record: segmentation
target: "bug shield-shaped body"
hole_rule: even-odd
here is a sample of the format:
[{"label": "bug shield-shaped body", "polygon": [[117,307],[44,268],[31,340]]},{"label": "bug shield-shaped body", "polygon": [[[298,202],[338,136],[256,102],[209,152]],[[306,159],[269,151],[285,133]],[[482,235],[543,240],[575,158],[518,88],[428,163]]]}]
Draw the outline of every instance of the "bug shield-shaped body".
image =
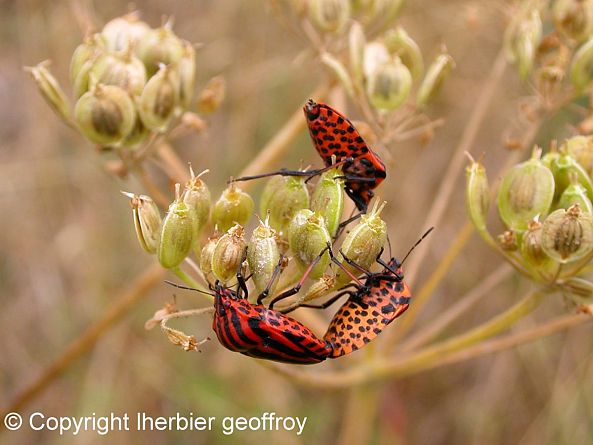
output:
[{"label": "bug shield-shaped body", "polygon": [[250,304],[246,298],[240,298],[236,292],[217,283],[215,287],[215,312],[213,322],[213,329],[221,344],[228,349],[251,357],[293,364],[314,364],[323,361],[331,355],[333,349],[328,341],[320,339],[308,328],[296,320],[273,310],[267,308],[260,304]]}]

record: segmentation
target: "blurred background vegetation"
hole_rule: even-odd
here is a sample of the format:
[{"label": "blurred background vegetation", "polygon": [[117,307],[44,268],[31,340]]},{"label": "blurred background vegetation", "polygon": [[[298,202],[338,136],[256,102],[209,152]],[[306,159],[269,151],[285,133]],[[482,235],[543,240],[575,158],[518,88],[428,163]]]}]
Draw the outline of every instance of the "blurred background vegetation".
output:
[{"label": "blurred background vegetation", "polygon": [[[208,416],[258,416],[269,410],[280,416],[308,416],[304,434],[298,438],[293,432],[241,432],[232,437],[233,443],[440,444],[458,443],[593,444],[593,357],[588,338],[593,332],[588,324],[516,348],[394,380],[387,379],[352,389],[322,390],[295,383],[244,356],[226,351],[215,340],[204,345],[201,353],[185,353],[171,345],[158,330],[146,331],[143,323],[172,298],[173,290],[162,282],[164,274],[121,320],[101,336],[100,340],[19,411],[25,414],[36,411],[59,416],[146,412],[154,416],[171,416],[177,412]],[[51,58],[53,74],[66,85],[71,54],[81,40],[87,18],[98,26],[128,10],[128,2],[111,0],[100,2],[3,0],[0,21],[0,292],[3,308],[0,314],[0,408],[5,408],[96,320],[100,319],[155,261],[140,250],[131,222],[129,203],[118,191],[146,192],[138,181],[117,178],[105,170],[105,157],[53,115],[22,68]],[[196,172],[209,167],[208,185],[217,197],[229,176],[238,174],[327,76],[312,52],[302,52],[308,43],[282,25],[267,2],[149,0],[137,5],[150,26],[160,25],[163,15],[175,17],[175,32],[186,40],[205,44],[198,52],[197,83],[200,89],[213,75],[223,75],[227,83],[226,99],[221,108],[208,119],[208,131],[174,141],[181,159],[192,162]],[[387,180],[377,193],[390,201],[384,213],[395,253],[401,256],[431,222],[425,221],[451,157],[501,49],[507,2],[421,0],[408,3],[397,20],[420,45],[427,60],[432,60],[444,42],[457,65],[429,114],[446,120],[427,144],[415,139],[391,144]],[[456,258],[413,327],[417,333],[504,263],[479,237],[473,236]],[[529,85],[520,82],[515,70],[507,69],[497,87],[472,152],[483,157],[490,171],[497,171],[510,154],[503,141],[517,125],[517,104],[533,93]],[[414,290],[429,278],[465,221],[463,174],[458,175],[444,216],[421,248],[426,250],[422,265],[408,277]],[[489,318],[513,304],[532,285],[515,274],[507,274],[445,334],[459,333]],[[217,430],[210,432],[109,433],[109,443],[221,443],[228,440]],[[24,429],[18,433],[1,431],[1,443],[96,443],[101,439],[93,432],[74,437]],[[521,330],[572,309],[557,295],[511,329]],[[300,162],[319,164],[304,130],[278,166],[294,167]],[[368,354],[381,354],[385,347],[379,338],[367,351],[316,366],[314,370],[348,369]],[[544,141],[567,136],[560,119],[542,124],[538,137]],[[198,337],[212,334],[208,315],[183,325]],[[320,334],[331,313],[312,314],[299,312]],[[176,291],[180,309],[202,304],[201,297]],[[400,319],[388,329],[396,331]]]}]

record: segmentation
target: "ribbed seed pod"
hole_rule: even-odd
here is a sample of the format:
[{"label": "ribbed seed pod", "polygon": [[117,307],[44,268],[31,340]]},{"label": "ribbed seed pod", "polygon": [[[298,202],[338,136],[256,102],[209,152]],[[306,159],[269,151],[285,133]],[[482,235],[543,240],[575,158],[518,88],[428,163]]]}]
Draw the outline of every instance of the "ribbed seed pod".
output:
[{"label": "ribbed seed pod", "polygon": [[151,30],[138,42],[136,50],[137,55],[141,59],[145,66],[149,78],[159,70],[160,65],[177,65],[184,54],[184,45],[171,29],[169,23],[158,29]]},{"label": "ribbed seed pod", "polygon": [[528,265],[537,268],[548,265],[549,266],[552,260],[544,251],[542,247],[542,224],[535,220],[534,220],[529,223],[527,230],[523,235],[520,250],[522,256]]},{"label": "ribbed seed pod", "polygon": [[[318,215],[308,209],[302,209],[295,214],[288,227],[288,239],[290,248],[297,263],[303,271],[315,260],[324,248],[332,241],[322,216]],[[311,271],[310,277],[314,279],[320,278],[323,274],[329,263],[330,259],[328,252],[325,252],[318,263]]]},{"label": "ribbed seed pod", "polygon": [[260,215],[264,216],[269,213],[269,225],[274,229],[283,235],[286,235],[286,229],[296,212],[304,208],[308,208],[310,202],[308,189],[305,183],[305,177],[287,176],[273,176],[267,182],[261,196],[260,203]]},{"label": "ribbed seed pod", "polygon": [[186,110],[190,109],[191,103],[193,98],[195,87],[196,65],[196,51],[193,45],[187,41],[183,41],[183,53],[178,65],[180,84],[180,98],[181,106]]},{"label": "ribbed seed pod", "polygon": [[70,64],[70,80],[73,85],[80,74],[82,68],[87,62],[95,59],[106,50],[105,38],[100,34],[93,34],[84,38],[84,41],[77,47],[73,53]]},{"label": "ribbed seed pod", "polygon": [[515,166],[505,174],[498,192],[498,208],[500,216],[508,227],[519,231],[525,230],[530,222],[539,215],[546,215],[550,208],[554,195],[554,175],[538,158],[540,154],[536,153],[532,159]]},{"label": "ribbed seed pod", "polygon": [[191,175],[190,180],[186,183],[183,200],[189,207],[193,215],[194,226],[193,230],[194,236],[194,250],[197,254],[199,250],[200,234],[205,227],[209,219],[211,203],[211,195],[207,185],[199,178],[204,174],[208,172],[208,169],[196,176],[190,166],[190,171]]},{"label": "ribbed seed pod", "polygon": [[136,112],[132,99],[124,90],[116,86],[98,84],[95,88],[83,95],[76,103],[74,114],[81,131],[92,142],[102,145],[112,145],[120,143],[131,133],[135,126]]},{"label": "ribbed seed pod", "polygon": [[118,86],[126,91],[132,96],[139,96],[142,92],[147,80],[145,68],[143,64],[133,53],[131,47],[120,53],[116,53],[104,54],[98,57],[94,63],[89,73],[90,78],[101,84]]},{"label": "ribbed seed pod", "polygon": [[582,211],[578,205],[574,205],[568,209],[559,209],[553,212],[544,220],[542,230],[542,247],[545,253],[559,263],[566,263],[578,260],[590,254],[593,250],[593,216]]},{"label": "ribbed seed pod", "polygon": [[584,169],[591,178],[593,175],[593,136],[575,136],[565,141],[561,149],[563,151],[574,158]]},{"label": "ribbed seed pod", "polygon": [[179,79],[176,70],[170,66],[164,66],[148,81],[143,90],[138,103],[139,114],[145,126],[151,130],[157,132],[166,132],[171,121],[175,116],[175,112],[179,103]]},{"label": "ribbed seed pod", "polygon": [[159,243],[160,234],[161,230],[162,220],[158,207],[150,197],[145,195],[136,195],[131,193],[121,192],[126,196],[130,198],[130,202],[133,210],[133,217],[136,233],[141,247],[146,251],[152,254],[156,253]]},{"label": "ribbed seed pod", "polygon": [[[280,259],[280,255],[276,239],[276,231],[269,226],[267,221],[265,222],[260,221],[259,225],[253,232],[247,247],[247,259],[257,293],[261,293],[271,281],[274,271]],[[271,295],[275,287],[275,282],[271,290]]]},{"label": "ribbed seed pod", "polygon": [[563,191],[558,203],[558,207],[566,209],[575,204],[578,204],[583,211],[590,214],[593,214],[593,206],[585,188],[578,181],[574,174],[571,179],[571,184]]},{"label": "ribbed seed pod", "polygon": [[327,171],[322,174],[312,194],[310,206],[311,210],[323,216],[326,226],[331,237],[335,236],[341,220],[344,206],[344,179],[338,177],[343,175],[342,169],[339,167]]},{"label": "ribbed seed pod", "polygon": [[159,261],[163,267],[168,268],[176,267],[186,258],[190,251],[193,243],[193,215],[186,203],[184,203],[179,195],[179,184],[177,184],[176,189],[177,198],[169,207],[168,212],[163,222],[159,246],[157,253]]},{"label": "ribbed seed pod", "polygon": [[593,69],[591,68],[593,65],[593,36],[586,41],[586,42],[581,45],[574,55],[570,68],[570,80],[578,92],[583,92],[593,81]]},{"label": "ribbed seed pod", "polygon": [[422,81],[417,93],[416,100],[417,105],[422,107],[430,103],[439,92],[444,81],[450,72],[455,66],[453,58],[447,53],[439,54],[428,69],[426,74]]},{"label": "ribbed seed pod", "polygon": [[202,249],[199,256],[199,264],[200,268],[204,275],[206,279],[209,283],[214,284],[216,278],[212,271],[212,259],[215,247],[219,239],[217,232],[212,237],[208,238],[207,242]]},{"label": "ribbed seed pod", "polygon": [[53,110],[66,122],[70,122],[70,106],[66,96],[58,82],[48,69],[49,63],[50,62],[46,61],[40,63],[34,67],[28,67],[24,69],[29,72],[36,83],[39,90],[43,97]]},{"label": "ribbed seed pod", "polygon": [[586,38],[592,34],[593,30],[593,3],[589,0],[555,0],[552,9],[552,13],[556,29],[562,35],[567,38],[578,42]]},{"label": "ribbed seed pod", "polygon": [[148,25],[139,18],[139,13],[135,11],[120,17],[114,18],[105,25],[101,33],[106,43],[107,49],[111,51],[119,51],[127,49],[129,45],[143,40],[151,29]]},{"label": "ribbed seed pod", "polygon": [[573,158],[569,155],[560,153],[562,154],[553,160],[551,164],[551,170],[553,174],[555,182],[555,198],[558,199],[564,190],[572,183],[578,183],[584,187],[589,198],[589,199],[593,199],[593,184],[589,176],[582,166]]},{"label": "ribbed seed pod", "polygon": [[[376,200],[370,213],[362,215],[358,224],[348,233],[343,242],[340,251],[348,258],[363,268],[368,270],[372,266],[384,245],[387,239],[387,230],[386,223],[379,217],[386,203],[384,202],[379,206]],[[352,280],[343,270],[338,270],[336,274],[336,288],[340,288]],[[344,262],[342,253],[339,253],[338,258],[350,272],[357,276],[361,273],[358,270]]]},{"label": "ribbed seed pod", "polygon": [[410,71],[401,61],[398,56],[388,62],[376,68],[367,79],[366,90],[367,94],[372,105],[376,108],[382,110],[391,111],[401,106],[406,100],[410,94],[412,83],[412,77]]},{"label": "ribbed seed pod", "polygon": [[221,231],[226,231],[232,227],[235,223],[245,226],[252,216],[254,209],[254,202],[250,195],[241,190],[233,181],[223,192],[212,208],[211,217],[213,224]]},{"label": "ribbed seed pod", "polygon": [[398,27],[394,30],[388,30],[385,34],[385,45],[390,53],[398,55],[403,63],[409,70],[414,80],[419,79],[422,75],[424,68],[422,54],[417,44],[407,33],[403,28]]},{"label": "ribbed seed pod", "polygon": [[309,18],[314,25],[321,31],[326,32],[337,32],[341,31],[348,21],[351,14],[350,4],[349,0],[309,0],[308,5]]},{"label": "ribbed seed pod", "polygon": [[220,237],[215,246],[212,255],[212,271],[215,277],[223,283],[227,283],[236,276],[237,272],[241,266],[245,251],[247,245],[244,238],[244,231],[241,225],[237,224]]},{"label": "ribbed seed pod", "polygon": [[486,222],[489,205],[490,197],[488,181],[485,169],[479,162],[473,162],[466,168],[466,205],[471,221],[480,232],[486,230]]}]

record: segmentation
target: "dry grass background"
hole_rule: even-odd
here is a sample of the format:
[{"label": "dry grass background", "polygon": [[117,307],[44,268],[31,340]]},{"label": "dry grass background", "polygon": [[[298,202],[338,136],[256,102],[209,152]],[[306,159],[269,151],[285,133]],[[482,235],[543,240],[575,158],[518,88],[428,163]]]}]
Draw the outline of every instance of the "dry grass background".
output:
[{"label": "dry grass background", "polygon": [[[71,416],[123,412],[170,416],[176,412],[215,416],[250,416],[273,410],[279,415],[308,416],[307,428],[301,438],[290,432],[243,432],[232,437],[232,443],[338,444],[593,444],[593,358],[590,345],[593,328],[588,324],[521,347],[393,381],[381,381],[356,391],[324,391],[296,385],[247,358],[223,349],[215,340],[205,345],[201,354],[186,354],[169,344],[160,331],[144,331],[144,320],[171,298],[172,288],[160,283],[88,352],[21,411]],[[129,206],[118,190],[144,191],[137,182],[117,180],[104,170],[104,158],[52,114],[21,67],[50,58],[55,75],[65,84],[70,55],[81,38],[74,1],[0,1],[0,301],[0,407],[4,407],[94,321],[110,308],[116,295],[154,262],[139,249],[132,227]],[[181,156],[197,169],[210,168],[208,183],[217,196],[229,175],[239,173],[326,75],[316,60],[299,56],[306,43],[287,31],[268,11],[265,2],[153,0],[138,4],[148,24],[159,25],[162,14],[175,15],[177,35],[206,45],[198,52],[198,81],[200,86],[214,74],[224,74],[228,86],[226,103],[210,120],[208,134],[175,142]],[[390,201],[385,215],[395,251],[401,254],[431,222],[424,221],[453,151],[468,120],[501,45],[505,3],[499,2],[422,0],[408,3],[400,20],[430,59],[444,42],[458,64],[431,114],[447,120],[427,146],[413,140],[390,147],[394,162],[380,194]],[[454,263],[415,326],[416,333],[503,263],[478,237],[473,237]],[[494,97],[472,152],[483,157],[489,172],[496,172],[509,155],[502,143],[504,131],[515,122],[517,101],[531,92],[508,68]],[[417,288],[426,280],[466,220],[461,173],[443,219],[422,248],[428,250],[420,271],[410,278]],[[446,334],[463,331],[508,307],[531,286],[513,274],[493,289]],[[219,430],[209,433],[110,433],[109,443],[228,443]],[[101,440],[93,433],[72,437],[24,429],[18,433],[0,432],[0,443],[94,444]],[[569,309],[557,296],[514,328],[520,330]],[[301,160],[317,162],[304,131],[283,165],[293,166]],[[127,11],[127,2],[108,0],[94,4],[98,24]],[[208,333],[210,321],[206,317],[185,325],[197,335]],[[359,354],[317,368],[345,368],[360,359]],[[564,136],[562,128],[549,122],[539,138]],[[202,301],[186,292],[178,297],[182,309]],[[373,353],[381,354],[383,344],[378,340]]]}]

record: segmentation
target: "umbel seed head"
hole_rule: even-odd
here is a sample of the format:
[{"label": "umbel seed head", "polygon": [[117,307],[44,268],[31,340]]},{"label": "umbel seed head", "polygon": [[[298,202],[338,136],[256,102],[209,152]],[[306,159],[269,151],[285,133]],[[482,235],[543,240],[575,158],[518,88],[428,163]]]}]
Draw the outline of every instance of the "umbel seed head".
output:
[{"label": "umbel seed head", "polygon": [[575,204],[567,209],[559,209],[553,212],[545,219],[542,229],[542,247],[545,253],[559,263],[566,263],[578,260],[590,254],[593,250],[593,218],[590,214],[583,212],[579,205]]}]

